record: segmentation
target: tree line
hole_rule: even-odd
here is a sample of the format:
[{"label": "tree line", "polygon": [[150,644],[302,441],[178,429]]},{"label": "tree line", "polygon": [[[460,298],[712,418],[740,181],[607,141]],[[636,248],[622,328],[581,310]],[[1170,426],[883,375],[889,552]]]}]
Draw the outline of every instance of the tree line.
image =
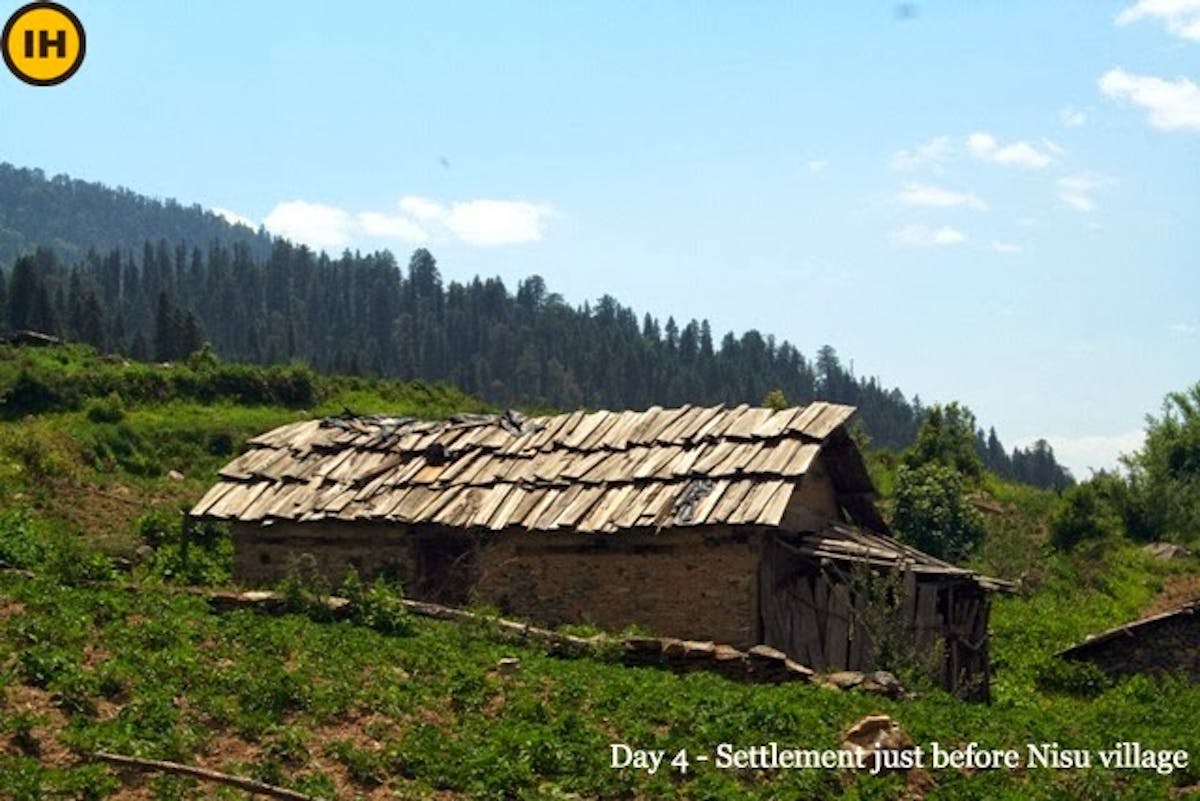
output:
[{"label": "tree line", "polygon": [[[391,253],[345,253],[336,258],[277,238],[263,259],[247,243],[214,240],[204,248],[159,239],[135,249],[90,250],[74,264],[66,264],[48,247],[18,258],[0,278],[0,321],[10,329],[36,329],[138,359],[181,360],[207,342],[225,358],[266,364],[300,360],[322,371],[444,381],[497,404],[553,408],[643,408],[650,405],[758,403],[775,389],[795,405],[819,399],[856,405],[867,434],[876,444],[897,449],[910,445],[928,411],[917,396],[911,398],[871,377],[856,376],[827,345],[809,360],[792,344],[754,330],[715,338],[708,321],[642,318],[607,294],[594,303],[570,306],[537,275],[521,281],[512,293],[499,278],[444,282],[431,252],[419,248],[402,270]],[[1007,452],[993,431],[975,430],[975,446],[986,467],[1003,476],[1041,486],[1062,486],[1070,481],[1045,442]]]}]

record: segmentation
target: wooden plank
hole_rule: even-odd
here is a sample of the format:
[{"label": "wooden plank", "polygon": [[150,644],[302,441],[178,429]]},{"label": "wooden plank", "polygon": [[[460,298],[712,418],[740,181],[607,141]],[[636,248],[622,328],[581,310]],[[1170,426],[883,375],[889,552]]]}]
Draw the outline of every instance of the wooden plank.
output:
[{"label": "wooden plank", "polygon": [[936,643],[938,633],[937,608],[937,586],[929,582],[921,582],[917,585],[915,621],[915,631],[918,647],[924,650],[933,648]]},{"label": "wooden plank", "polygon": [[579,449],[598,428],[608,421],[612,413],[605,411],[597,411],[583,417],[579,424],[561,442],[562,448]]},{"label": "wooden plank", "polygon": [[724,412],[724,407],[719,406],[699,408],[689,421],[688,425],[681,429],[677,436],[678,441],[689,443],[697,441],[707,427],[714,423],[719,416]]},{"label": "wooden plank", "polygon": [[788,439],[780,442],[773,457],[764,467],[764,472],[786,477],[799,477],[806,474],[812,462],[820,451],[820,446],[815,443],[810,443],[797,439]]},{"label": "wooden plank", "polygon": [[646,441],[645,436],[647,432],[652,430],[658,417],[663,411],[663,407],[655,405],[638,414],[627,434],[628,445],[644,445]]},{"label": "wooden plank", "polygon": [[780,481],[774,482],[777,486],[770,498],[766,501],[762,510],[754,522],[761,525],[772,526],[779,525],[790,502],[796,485],[791,482]]},{"label": "wooden plank", "polygon": [[743,500],[755,489],[755,483],[750,480],[732,480],[729,487],[723,494],[720,503],[716,505],[706,518],[707,523],[722,523],[733,522],[729,519],[737,514]]},{"label": "wooden plank", "polygon": [[707,409],[689,405],[682,407],[683,411],[660,433],[659,442],[666,444],[681,444],[683,440],[683,435],[688,429],[693,427],[696,419],[706,413]]},{"label": "wooden plank", "polygon": [[722,478],[715,481],[713,489],[696,504],[692,518],[686,525],[698,525],[706,523],[713,510],[720,501],[724,493],[729,488],[730,480]]},{"label": "wooden plank", "polygon": [[553,524],[555,529],[570,528],[575,526],[605,494],[605,489],[601,486],[588,486],[575,498],[567,508],[563,510]]},{"label": "wooden plank", "polygon": [[746,404],[739,404],[739,405],[727,410],[720,416],[716,420],[714,425],[705,432],[704,436],[712,438],[722,438],[726,430],[737,422],[737,421],[750,407]]},{"label": "wooden plank", "polygon": [[513,520],[520,519],[519,511],[529,499],[535,497],[540,491],[527,489],[521,486],[515,486],[507,493],[502,502],[489,517],[486,521],[486,526],[491,530],[498,531],[511,526]]},{"label": "wooden plank", "polygon": [[599,502],[594,505],[587,515],[578,521],[575,527],[581,531],[596,531],[603,527],[610,516],[618,511],[621,504],[633,488],[630,483],[616,488],[610,488],[604,494]]},{"label": "wooden plank", "polygon": [[579,446],[580,450],[587,451],[592,451],[601,448],[608,434],[621,420],[621,413],[617,412],[607,412],[605,418]]},{"label": "wooden plank", "polygon": [[639,527],[648,527],[666,525],[673,512],[676,501],[687,482],[661,483],[657,491],[643,500],[643,507],[633,525]]},{"label": "wooden plank", "polygon": [[828,669],[837,670],[845,670],[848,662],[849,631],[851,608],[848,588],[839,582],[831,585],[829,593],[829,603],[826,614],[827,615],[825,645],[825,653]]},{"label": "wooden plank", "polygon": [[800,412],[799,408],[793,407],[773,412],[762,420],[758,426],[751,432],[750,436],[757,439],[771,439],[781,436],[789,423]]},{"label": "wooden plank", "polygon": [[738,447],[738,443],[730,441],[722,441],[708,447],[703,456],[698,459],[693,469],[697,473],[704,475],[710,475],[712,470],[731,455]]},{"label": "wooden plank", "polygon": [[804,427],[803,433],[808,436],[823,440],[839,426],[845,423],[853,414],[855,409],[851,406],[836,404],[826,404],[826,407],[819,416]]},{"label": "wooden plank", "polygon": [[196,517],[202,517],[226,494],[234,489],[237,485],[233,482],[218,482],[212,486],[192,508],[190,514]]},{"label": "wooden plank", "polygon": [[[664,469],[669,471],[666,475],[675,478],[686,476],[692,474],[694,466],[707,446],[695,445],[685,449]],[[659,477],[665,477],[664,471],[660,470]]]},{"label": "wooden plank", "polygon": [[793,586],[792,596],[796,605],[796,629],[795,640],[798,640],[798,649],[799,662],[816,670],[825,671],[828,667],[828,662],[825,656],[817,605],[810,580],[804,576],[799,576]]},{"label": "wooden plank", "polygon": [[724,433],[724,437],[744,440],[753,439],[753,432],[774,414],[773,410],[765,408],[750,408],[740,415],[738,419],[728,427]]},{"label": "wooden plank", "polygon": [[575,484],[567,488],[558,496],[553,504],[544,511],[537,522],[537,529],[543,531],[552,531],[557,529],[558,518],[569,508],[574,501],[585,489],[585,485]]},{"label": "wooden plank", "polygon": [[713,414],[701,425],[696,430],[690,434],[690,440],[694,442],[709,441],[717,438],[714,432],[726,424],[726,417],[730,410],[723,406],[719,406],[713,408]]},{"label": "wooden plank", "polygon": [[783,482],[754,480],[747,482],[752,484],[752,489],[747,492],[735,511],[726,518],[729,523],[735,525],[745,525],[758,523],[764,508],[775,492]]}]

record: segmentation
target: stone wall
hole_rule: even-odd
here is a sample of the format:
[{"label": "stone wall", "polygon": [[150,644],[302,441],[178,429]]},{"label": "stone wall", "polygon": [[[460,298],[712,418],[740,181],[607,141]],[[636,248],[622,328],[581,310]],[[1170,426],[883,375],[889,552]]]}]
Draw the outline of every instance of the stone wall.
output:
[{"label": "stone wall", "polygon": [[1114,636],[1075,647],[1065,654],[1071,659],[1091,661],[1106,672],[1114,674],[1182,672],[1194,681],[1200,682],[1200,605],[1186,610],[1131,627]]},{"label": "stone wall", "polygon": [[475,599],[498,606],[503,613],[524,617],[550,626],[583,621],[614,632],[635,624],[655,634],[688,639],[712,640],[744,648],[758,643],[757,544],[753,536],[727,531],[676,530],[655,534],[651,532],[605,535],[505,533],[493,539],[479,555]]}]

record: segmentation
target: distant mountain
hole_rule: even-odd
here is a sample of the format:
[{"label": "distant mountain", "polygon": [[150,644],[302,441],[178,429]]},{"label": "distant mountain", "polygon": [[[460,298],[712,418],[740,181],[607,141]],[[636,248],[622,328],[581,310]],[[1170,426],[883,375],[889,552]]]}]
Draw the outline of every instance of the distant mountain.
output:
[{"label": "distant mountain", "polygon": [[[800,405],[818,398],[857,406],[867,435],[877,444],[896,449],[910,445],[927,410],[918,398],[847,370],[832,347],[822,346],[810,360],[792,344],[754,330],[715,338],[708,321],[642,318],[609,295],[577,307],[568,304],[536,275],[524,280],[512,292],[497,278],[444,283],[431,252],[414,251],[405,272],[391,253],[327,255],[229,223],[201,207],[154,201],[130,192],[1,165],[0,170],[0,235],[11,267],[0,283],[0,325],[41,330],[143,359],[181,359],[207,341],[226,358],[263,363],[303,360],[322,370],[448,382],[496,404],[567,408],[639,408],[697,403],[763,403],[767,395]],[[976,446],[986,465],[1001,476],[1042,486],[1064,486],[1071,481],[1044,441],[1027,450],[1005,452],[994,432],[977,431]]]},{"label": "distant mountain", "polygon": [[52,247],[64,261],[73,262],[81,258],[92,248],[102,251],[141,249],[144,242],[162,239],[203,246],[215,240],[230,246],[235,242],[244,242],[253,258],[262,259],[269,255],[272,240],[265,232],[256,232],[245,226],[232,224],[222,217],[197,205],[186,207],[171,199],[158,201],[123,188],[113,189],[98,183],[90,183],[60,175],[47,179],[42,170],[21,168],[0,161],[0,264],[11,265],[17,256],[40,246]]}]

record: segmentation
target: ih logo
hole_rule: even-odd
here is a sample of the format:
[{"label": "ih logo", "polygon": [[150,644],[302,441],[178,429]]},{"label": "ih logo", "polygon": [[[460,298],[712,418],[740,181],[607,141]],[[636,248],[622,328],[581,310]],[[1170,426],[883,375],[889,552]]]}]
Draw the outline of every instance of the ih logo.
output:
[{"label": "ih logo", "polygon": [[20,8],[7,21],[0,40],[6,65],[17,78],[31,85],[50,86],[62,83],[71,77],[82,64],[86,49],[86,36],[82,25],[73,12],[63,6],[52,2],[34,2]]}]

